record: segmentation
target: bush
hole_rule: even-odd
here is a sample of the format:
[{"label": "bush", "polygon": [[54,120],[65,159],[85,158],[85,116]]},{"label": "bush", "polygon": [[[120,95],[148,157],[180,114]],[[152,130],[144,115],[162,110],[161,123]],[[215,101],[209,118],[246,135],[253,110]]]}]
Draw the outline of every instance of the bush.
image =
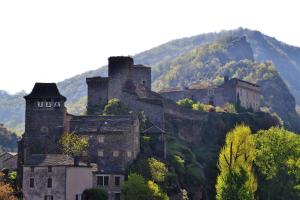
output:
[{"label": "bush", "polygon": [[236,106],[232,104],[227,102],[228,103],[225,103],[224,107],[224,111],[231,113],[236,113],[237,112],[235,107]]},{"label": "bush", "polygon": [[103,115],[128,115],[130,111],[128,107],[122,103],[119,99],[114,98],[109,100],[107,105],[105,106],[103,111]]},{"label": "bush", "polygon": [[83,195],[82,193],[83,197],[83,200],[108,200],[108,195],[106,191],[102,189],[98,188],[90,188],[92,189],[88,189],[84,190]]},{"label": "bush", "polygon": [[181,100],[180,100],[176,102],[177,104],[186,108],[191,109],[192,109],[194,102],[192,99],[186,98]]},{"label": "bush", "polygon": [[202,111],[200,112],[204,111],[204,106],[205,108],[204,104],[200,103],[202,102],[198,102],[192,105],[192,109],[198,111]]}]

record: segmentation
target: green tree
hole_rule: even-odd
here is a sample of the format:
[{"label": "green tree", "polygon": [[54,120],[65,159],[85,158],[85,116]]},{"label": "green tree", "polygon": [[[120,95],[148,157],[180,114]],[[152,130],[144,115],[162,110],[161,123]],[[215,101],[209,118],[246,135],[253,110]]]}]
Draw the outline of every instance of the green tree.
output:
[{"label": "green tree", "polygon": [[236,109],[235,105],[232,104],[227,102],[226,104],[225,102],[224,109],[225,110],[230,113],[236,113],[237,112]]},{"label": "green tree", "polygon": [[249,127],[244,125],[237,125],[234,129],[227,134],[225,144],[221,151],[219,155],[219,159],[218,166],[220,173],[217,179],[217,186],[216,184],[217,195],[216,196],[217,200],[231,199],[236,200],[248,200],[254,199],[254,194],[257,188],[256,180],[253,172],[252,168],[254,157],[255,147],[254,140],[252,136],[251,131]]},{"label": "green tree", "polygon": [[196,102],[198,103],[194,103],[192,106],[192,109],[198,111],[203,112],[204,110],[204,105],[200,102]]},{"label": "green tree", "polygon": [[259,131],[256,135],[256,149],[255,164],[257,167],[259,175],[259,196],[263,199],[273,199],[277,200],[290,199],[300,199],[300,136],[294,133],[288,131],[282,128],[275,128],[275,127],[268,130],[263,130]]},{"label": "green tree", "polygon": [[103,111],[103,115],[128,115],[130,111],[128,107],[122,103],[119,99],[114,98],[109,100],[107,105],[105,106]]},{"label": "green tree", "polygon": [[169,200],[167,194],[163,192],[157,184],[152,181],[148,181],[146,182],[144,178],[140,175],[134,173],[129,175],[128,179],[122,186],[122,191],[124,195],[125,200]]},{"label": "green tree", "polygon": [[81,155],[81,153],[86,151],[88,147],[88,141],[86,138],[82,137],[79,136],[74,133],[65,133],[60,140],[60,144],[62,145],[62,149],[64,154],[72,156],[77,156]]},{"label": "green tree", "polygon": [[153,200],[169,200],[169,198],[166,193],[163,192],[159,186],[160,185],[158,185],[152,181],[149,180],[147,183],[148,188],[152,197],[150,198]]},{"label": "green tree", "polygon": [[177,104],[186,108],[191,109],[192,109],[194,103],[195,103],[192,99],[186,98],[181,100],[180,100],[176,102]]},{"label": "green tree", "polygon": [[134,174],[130,174],[128,178],[128,181],[124,182],[124,183],[122,186],[122,192],[124,195],[125,200],[142,200],[140,199],[147,200],[151,200],[151,194],[149,189],[143,177],[137,174],[133,173]]},{"label": "green tree", "polygon": [[167,174],[168,170],[165,164],[162,162],[154,158],[149,158],[148,161],[150,171],[152,179],[155,182],[164,182],[165,178]]},{"label": "green tree", "polygon": [[108,195],[106,191],[100,188],[90,188],[92,189],[88,189],[84,190],[83,195],[83,200],[108,200]]}]

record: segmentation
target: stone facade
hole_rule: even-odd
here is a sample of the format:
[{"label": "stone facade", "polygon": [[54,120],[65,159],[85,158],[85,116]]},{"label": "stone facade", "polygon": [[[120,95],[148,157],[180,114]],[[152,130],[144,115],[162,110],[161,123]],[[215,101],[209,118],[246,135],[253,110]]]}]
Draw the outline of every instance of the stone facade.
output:
[{"label": "stone facade", "polygon": [[25,132],[23,138],[24,156],[38,153],[49,154],[55,154],[60,153],[60,149],[58,145],[58,142],[64,132],[66,109],[64,105],[66,98],[60,94],[55,83],[36,83],[31,93],[24,97],[26,101],[25,120]]},{"label": "stone facade", "polygon": [[5,169],[9,169],[10,171],[13,170],[17,169],[17,153],[11,152],[6,152],[0,155],[0,170]]},{"label": "stone facade", "polygon": [[193,89],[187,88],[183,90],[174,90],[168,89],[160,91],[160,94],[164,97],[171,100],[176,101],[186,98],[189,98],[195,101],[199,101],[203,103],[223,107],[226,102],[236,105],[239,100],[241,106],[246,109],[252,109],[255,111],[259,111],[260,107],[260,97],[261,95],[260,88],[258,85],[235,78],[229,80],[226,76],[222,85],[218,86],[212,86],[204,88],[198,89]]},{"label": "stone facade", "polygon": [[88,88],[88,111],[96,110],[96,114],[100,112],[107,103],[109,99],[116,98],[133,110],[137,112],[144,111],[149,118],[151,122],[162,129],[164,129],[164,116],[162,96],[151,91],[151,68],[141,65],[135,65],[133,59],[130,57],[117,56],[119,57],[110,57],[108,65],[108,77],[99,77],[87,78]]},{"label": "stone facade", "polygon": [[73,132],[83,137],[88,138],[89,144],[88,155],[90,162],[98,164],[98,171],[105,173],[124,172],[127,166],[135,159],[139,152],[140,146],[139,121],[137,117],[131,116],[73,116],[70,121],[70,128],[69,132]]},{"label": "stone facade", "polygon": [[88,98],[87,113],[90,114],[101,114],[102,111],[104,107],[107,103],[108,95],[108,78],[98,77],[95,77],[91,78],[87,78],[86,80],[88,87]]},{"label": "stone facade", "polygon": [[23,167],[23,182],[22,189],[24,197],[24,200],[41,200],[45,199],[54,200],[67,200],[76,199],[76,195],[80,198],[84,190],[92,187],[93,173],[94,168],[92,166],[88,166],[81,163],[77,165],[74,165],[74,161],[71,157],[63,155],[47,154],[32,154],[26,161]]}]

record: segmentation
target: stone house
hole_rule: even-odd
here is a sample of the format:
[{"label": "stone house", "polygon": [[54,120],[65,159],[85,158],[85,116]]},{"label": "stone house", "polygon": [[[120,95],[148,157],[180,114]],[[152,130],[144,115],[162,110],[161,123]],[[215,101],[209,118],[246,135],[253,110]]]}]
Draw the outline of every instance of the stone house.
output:
[{"label": "stone house", "polygon": [[176,102],[177,101],[185,98],[189,98],[195,101],[199,101],[206,104],[223,107],[226,102],[230,103],[234,105],[240,104],[240,106],[246,109],[252,109],[255,111],[259,111],[260,107],[261,95],[260,86],[256,84],[235,78],[230,79],[226,76],[222,85],[218,86],[210,86],[203,88],[187,88],[182,90],[176,89],[165,89],[159,92],[163,97],[172,100]]},{"label": "stone house", "polygon": [[33,154],[26,160],[23,166],[23,181],[22,188],[23,192],[24,200],[76,200],[74,199],[80,200],[83,192],[85,189],[92,188],[93,180],[93,172],[97,168],[90,165],[90,166],[83,163],[78,163],[74,162],[74,159],[68,156],[59,154]]},{"label": "stone house", "polygon": [[13,152],[5,152],[0,155],[0,170],[5,169],[10,169],[8,170],[12,171],[17,169],[17,153]]}]

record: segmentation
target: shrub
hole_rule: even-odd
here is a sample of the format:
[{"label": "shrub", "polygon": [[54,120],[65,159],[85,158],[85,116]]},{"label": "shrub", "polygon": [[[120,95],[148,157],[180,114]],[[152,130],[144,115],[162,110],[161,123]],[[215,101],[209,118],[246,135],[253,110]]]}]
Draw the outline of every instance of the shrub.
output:
[{"label": "shrub", "polygon": [[92,189],[88,189],[84,190],[83,195],[82,193],[83,197],[83,200],[108,200],[108,195],[106,191],[102,189],[98,188],[90,188]]},{"label": "shrub", "polygon": [[180,100],[176,102],[177,104],[186,108],[192,109],[194,102],[192,99],[186,98],[181,100]]}]

